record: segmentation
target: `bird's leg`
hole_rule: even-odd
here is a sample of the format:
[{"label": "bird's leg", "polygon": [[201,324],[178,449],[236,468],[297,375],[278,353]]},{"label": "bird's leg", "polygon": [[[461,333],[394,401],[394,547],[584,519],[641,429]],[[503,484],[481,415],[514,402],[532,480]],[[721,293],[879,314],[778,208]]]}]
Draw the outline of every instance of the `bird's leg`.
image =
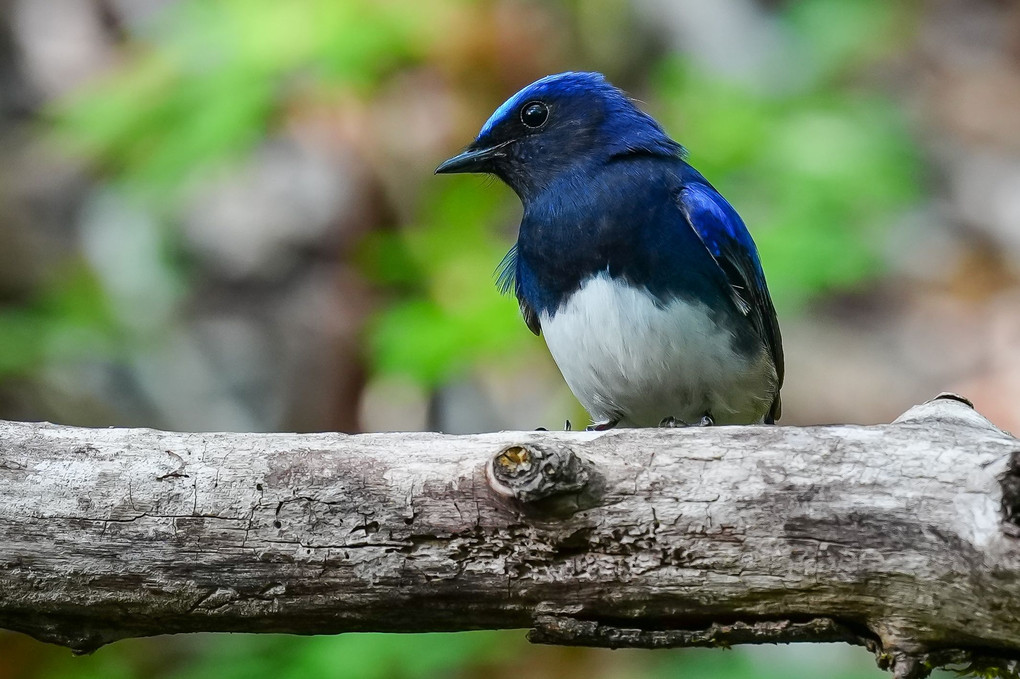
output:
[{"label": "bird's leg", "polygon": [[619,420],[607,420],[599,422],[596,422],[586,427],[586,431],[606,431],[614,427],[618,424]]}]

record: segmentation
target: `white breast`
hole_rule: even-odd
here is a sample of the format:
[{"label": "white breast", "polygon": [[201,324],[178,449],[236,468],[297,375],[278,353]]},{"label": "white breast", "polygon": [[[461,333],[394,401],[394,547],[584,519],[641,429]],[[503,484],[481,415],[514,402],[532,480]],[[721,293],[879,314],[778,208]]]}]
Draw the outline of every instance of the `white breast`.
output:
[{"label": "white breast", "polygon": [[705,305],[677,300],[663,307],[646,291],[609,278],[604,272],[587,280],[554,314],[543,313],[540,318],[547,345],[568,386],[596,421],[620,419],[620,426],[653,426],[669,415],[692,424],[709,412],[717,424],[760,422],[767,412],[775,392],[776,375],[764,346],[759,355],[749,359],[734,351],[732,333],[717,326]]}]

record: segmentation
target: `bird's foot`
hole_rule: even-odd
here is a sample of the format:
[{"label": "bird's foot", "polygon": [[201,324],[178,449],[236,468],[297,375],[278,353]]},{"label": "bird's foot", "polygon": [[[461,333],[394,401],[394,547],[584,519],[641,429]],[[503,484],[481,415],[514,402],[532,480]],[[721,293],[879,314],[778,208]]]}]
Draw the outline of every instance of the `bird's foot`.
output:
[{"label": "bird's foot", "polygon": [[710,415],[706,413],[697,423],[691,424],[671,416],[662,419],[658,426],[662,428],[675,428],[698,427],[714,426],[714,421]]},{"label": "bird's foot", "polygon": [[606,421],[596,422],[586,427],[586,431],[606,431],[616,426],[619,420],[604,420]]},{"label": "bird's foot", "polygon": [[[563,425],[563,431],[571,431],[574,425],[570,424],[570,420],[564,420]],[[550,431],[545,427],[535,427],[534,431]]]}]

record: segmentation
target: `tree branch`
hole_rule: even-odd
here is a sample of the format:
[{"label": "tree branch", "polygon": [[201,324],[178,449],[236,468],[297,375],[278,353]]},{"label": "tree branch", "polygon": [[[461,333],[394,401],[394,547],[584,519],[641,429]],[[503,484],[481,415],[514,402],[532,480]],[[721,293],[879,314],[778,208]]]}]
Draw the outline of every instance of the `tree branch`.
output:
[{"label": "tree branch", "polygon": [[329,633],[349,631],[430,631],[530,627],[533,642],[621,647],[654,647],[802,641],[842,641],[869,646],[898,677],[924,677],[933,664],[968,662],[1014,672],[1020,646],[1020,443],[949,395],[914,408],[889,426],[743,427],[595,432],[511,432],[466,436],[427,434],[207,434],[63,427],[48,424],[0,423],[0,626],[86,652],[123,637],[202,631]]}]

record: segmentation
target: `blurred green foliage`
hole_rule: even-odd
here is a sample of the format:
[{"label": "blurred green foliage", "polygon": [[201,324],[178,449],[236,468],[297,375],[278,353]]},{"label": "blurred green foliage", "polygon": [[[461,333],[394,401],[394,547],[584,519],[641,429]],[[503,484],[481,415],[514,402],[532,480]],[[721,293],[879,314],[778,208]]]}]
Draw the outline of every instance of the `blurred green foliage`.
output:
[{"label": "blurred green foliage", "polygon": [[408,376],[426,386],[435,387],[480,359],[512,356],[526,348],[526,340],[532,337],[518,316],[516,302],[501,294],[494,283],[493,272],[511,244],[497,236],[496,224],[506,211],[505,191],[470,178],[466,181],[445,182],[425,197],[419,223],[372,238],[366,246],[365,268],[382,284],[395,285],[404,293],[376,317],[370,336],[370,345],[378,371]]},{"label": "blurred green foliage", "polygon": [[92,273],[81,265],[70,266],[58,279],[27,303],[0,312],[0,379],[22,375],[43,369],[48,365],[109,355],[112,350],[115,325],[102,290]]},{"label": "blurred green foliage", "polygon": [[142,192],[151,200],[174,197],[165,193],[213,166],[241,155],[268,134],[289,103],[308,90],[320,94],[349,91],[366,94],[397,67],[421,60],[437,26],[436,16],[451,0],[427,5],[408,1],[375,2],[371,0],[293,0],[281,3],[270,0],[187,0],[169,5],[163,17],[141,39],[137,54],[106,80],[64,103],[55,113],[61,140],[104,168],[108,175]]},{"label": "blurred green foliage", "polygon": [[519,632],[514,643],[503,632],[479,632],[464,634],[426,634],[418,635],[352,634],[339,636],[297,637],[274,635],[205,635],[191,638],[190,653],[167,655],[160,646],[173,648],[175,644],[160,644],[159,640],[136,640],[105,648],[90,656],[78,658],[62,651],[51,656],[43,675],[49,679],[128,679],[157,676],[163,679],[254,679],[260,677],[284,679],[313,677],[327,679],[423,679],[448,675],[462,666],[503,661],[524,643]]},{"label": "blurred green foliage", "polygon": [[[499,679],[522,676],[555,679],[753,679],[861,679],[886,677],[866,651],[837,645],[655,651],[561,648],[529,645],[522,630],[444,634],[352,634],[329,637],[300,637],[273,635],[204,635],[188,638],[188,643],[172,643],[159,639],[128,640],[102,649],[93,655],[77,658],[64,651],[51,655],[39,678],[52,679],[254,679],[269,677],[276,679],[426,679],[444,677]],[[935,672],[936,679],[950,674]]]}]

